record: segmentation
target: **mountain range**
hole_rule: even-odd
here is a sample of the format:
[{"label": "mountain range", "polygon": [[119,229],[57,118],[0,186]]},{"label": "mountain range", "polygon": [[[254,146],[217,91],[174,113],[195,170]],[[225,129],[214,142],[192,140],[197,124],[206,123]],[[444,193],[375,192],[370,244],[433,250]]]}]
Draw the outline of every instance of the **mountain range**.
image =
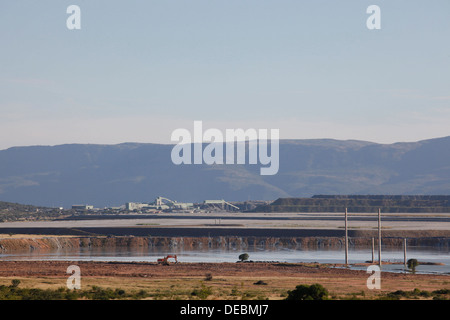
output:
[{"label": "mountain range", "polygon": [[70,144],[51,146],[14,147],[0,151],[0,201],[55,207],[69,207],[74,204],[90,204],[96,207],[119,206],[129,202],[152,202],[158,195],[182,202],[201,202],[207,199],[224,199],[228,201],[263,200],[274,200],[278,198],[307,197],[317,194],[343,194],[366,195],[371,194],[420,195],[450,195],[450,136],[415,142],[384,144],[353,140],[314,139],[310,140],[279,140],[279,172],[275,175],[260,175],[260,165],[210,165],[204,164],[176,165],[171,162],[172,145],[143,143],[126,143],[114,145],[82,144]]}]

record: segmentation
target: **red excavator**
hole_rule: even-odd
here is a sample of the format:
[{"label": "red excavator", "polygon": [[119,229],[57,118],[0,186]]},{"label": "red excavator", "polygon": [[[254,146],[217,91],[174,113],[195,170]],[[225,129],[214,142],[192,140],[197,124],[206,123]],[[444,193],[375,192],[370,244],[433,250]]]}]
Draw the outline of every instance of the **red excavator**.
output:
[{"label": "red excavator", "polygon": [[169,255],[163,258],[157,259],[158,264],[169,265],[169,261],[168,260],[169,258],[173,258],[175,261],[175,263],[178,263],[177,258],[177,256],[175,255]]}]

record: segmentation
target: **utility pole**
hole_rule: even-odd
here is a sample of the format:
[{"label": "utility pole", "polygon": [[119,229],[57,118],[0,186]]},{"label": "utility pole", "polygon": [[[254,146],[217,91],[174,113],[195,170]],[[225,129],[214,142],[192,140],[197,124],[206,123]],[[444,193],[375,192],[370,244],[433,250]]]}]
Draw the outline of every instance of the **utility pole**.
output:
[{"label": "utility pole", "polygon": [[347,215],[347,208],[345,208],[345,264],[347,267],[348,263],[348,232]]},{"label": "utility pole", "polygon": [[376,262],[375,261],[375,257],[374,253],[375,249],[374,251],[375,247],[375,241],[373,236],[372,239],[372,263]]},{"label": "utility pole", "polygon": [[407,245],[407,240],[408,239],[404,238],[404,266],[406,270],[407,266],[407,247],[406,249]]},{"label": "utility pole", "polygon": [[381,263],[381,210],[379,207],[378,212],[378,250],[379,266],[381,270],[382,261]]}]

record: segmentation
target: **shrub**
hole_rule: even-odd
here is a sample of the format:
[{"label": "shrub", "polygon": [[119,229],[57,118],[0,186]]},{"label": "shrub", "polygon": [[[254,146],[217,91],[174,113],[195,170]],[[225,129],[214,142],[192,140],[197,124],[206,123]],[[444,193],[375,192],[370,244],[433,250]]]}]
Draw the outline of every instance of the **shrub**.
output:
[{"label": "shrub", "polygon": [[207,273],[205,277],[205,281],[211,281],[213,278],[214,277],[210,274],[212,273]]},{"label": "shrub", "polygon": [[432,296],[431,292],[427,291],[423,290],[425,291],[422,291],[420,292],[420,296],[425,297],[430,297]]},{"label": "shrub", "polygon": [[285,300],[324,300],[328,298],[328,290],[321,285],[319,284],[314,284],[309,286],[307,285],[299,285],[295,287],[297,288],[291,291],[288,291],[288,296]]},{"label": "shrub", "polygon": [[19,285],[20,284],[20,280],[17,279],[13,279],[11,282],[11,287],[13,288],[17,288]]},{"label": "shrub", "polygon": [[196,296],[203,300],[207,298],[208,296],[212,294],[212,290],[211,287],[206,287],[203,283],[200,289],[194,289],[191,294],[192,296]]},{"label": "shrub", "polygon": [[125,294],[125,290],[121,289],[117,289],[116,288],[115,293],[120,296],[124,296]]},{"label": "shrub", "polygon": [[441,294],[443,295],[450,294],[450,289],[438,289],[440,290],[436,290],[431,293],[435,294]]},{"label": "shrub", "polygon": [[237,296],[239,295],[239,291],[236,285],[232,288],[230,295],[233,296]]}]

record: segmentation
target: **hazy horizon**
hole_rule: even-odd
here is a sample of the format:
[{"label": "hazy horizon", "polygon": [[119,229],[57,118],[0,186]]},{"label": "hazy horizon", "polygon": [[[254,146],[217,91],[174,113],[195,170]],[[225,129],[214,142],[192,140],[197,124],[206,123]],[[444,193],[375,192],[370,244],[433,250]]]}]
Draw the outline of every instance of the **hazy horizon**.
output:
[{"label": "hazy horizon", "polygon": [[[162,143],[148,142],[124,141],[125,142],[111,143],[79,143],[75,142],[52,144],[45,144],[23,145],[12,146],[6,148],[0,149],[0,151],[6,150],[11,148],[42,147],[54,147],[64,145],[101,145],[110,146],[126,144],[147,144],[170,145],[176,145],[175,142]],[[333,141],[352,142],[350,141],[358,142],[362,142],[374,144],[385,145],[389,145],[399,143],[413,143],[430,140],[448,138],[449,136],[443,136],[441,137],[435,137],[427,139],[423,139],[412,141],[396,141],[388,143],[382,143],[365,140],[353,139],[345,139],[323,138],[299,139],[294,138],[280,139],[278,141],[309,141],[328,140]],[[204,144],[208,144],[205,141]]]},{"label": "hazy horizon", "polygon": [[[131,141],[142,143],[170,143],[171,133],[178,128],[192,129],[193,120],[202,120],[206,128],[251,128],[280,129],[280,139],[314,139],[359,140],[377,143],[411,142],[450,135],[450,43],[447,39],[450,28],[450,2],[445,0],[427,1],[422,0],[376,1],[381,10],[381,30],[369,30],[365,24],[369,16],[366,11],[373,1],[350,0],[339,2],[328,0],[302,2],[293,0],[269,1],[245,0],[214,1],[204,0],[163,2],[159,1],[53,1],[7,1],[0,3],[0,38],[2,42],[0,84],[0,150],[15,146],[54,145],[70,143],[115,144]],[[66,25],[68,5],[77,4],[81,11],[81,30],[69,30]]]}]

